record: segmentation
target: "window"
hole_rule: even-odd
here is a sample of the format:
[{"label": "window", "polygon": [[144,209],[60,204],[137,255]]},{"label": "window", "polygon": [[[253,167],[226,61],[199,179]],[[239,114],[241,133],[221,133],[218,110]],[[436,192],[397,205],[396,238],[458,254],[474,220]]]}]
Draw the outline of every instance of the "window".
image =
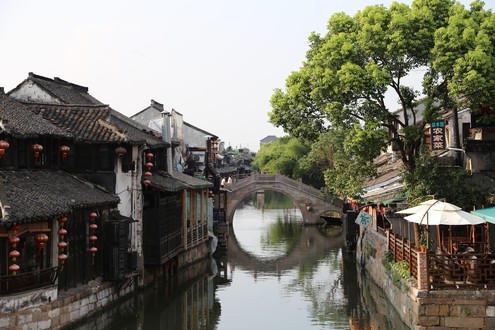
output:
[{"label": "window", "polygon": [[76,153],[75,151],[76,159],[76,168],[79,170],[92,170],[93,168],[93,154],[92,145],[88,144],[78,144],[76,147]]},{"label": "window", "polygon": [[98,170],[102,170],[106,171],[113,170],[113,163],[111,162],[111,158],[112,154],[109,150],[108,146],[106,145],[100,145],[99,148],[99,156],[98,158],[99,162],[99,166]]}]

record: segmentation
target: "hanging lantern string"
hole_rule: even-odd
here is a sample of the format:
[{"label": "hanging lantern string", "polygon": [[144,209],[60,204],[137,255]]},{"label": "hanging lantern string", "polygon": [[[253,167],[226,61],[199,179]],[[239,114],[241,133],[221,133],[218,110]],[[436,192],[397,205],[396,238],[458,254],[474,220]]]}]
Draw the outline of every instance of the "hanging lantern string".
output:
[{"label": "hanging lantern string", "polygon": [[90,247],[89,246],[88,252],[91,253],[92,257],[92,263],[94,266],[95,262],[95,256],[97,252],[96,242],[98,238],[95,234],[95,232],[98,227],[96,223],[95,222],[98,215],[95,211],[89,214],[90,219],[90,223],[88,226],[90,234],[88,238]]},{"label": "hanging lantern string", "polygon": [[59,251],[58,259],[59,265],[59,271],[63,271],[64,266],[65,262],[68,258],[67,253],[66,255],[66,250],[68,246],[67,242],[64,241],[65,237],[67,234],[67,230],[64,228],[65,224],[68,220],[68,218],[64,216],[63,216],[57,219],[59,226],[58,234],[59,238],[59,242],[57,244]]}]

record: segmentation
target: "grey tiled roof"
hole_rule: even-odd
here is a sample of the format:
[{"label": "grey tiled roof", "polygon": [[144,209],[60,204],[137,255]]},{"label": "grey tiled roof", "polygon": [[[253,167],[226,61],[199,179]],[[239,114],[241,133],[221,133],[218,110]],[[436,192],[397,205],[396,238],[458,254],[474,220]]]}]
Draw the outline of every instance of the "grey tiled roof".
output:
[{"label": "grey tiled roof", "polygon": [[10,206],[10,217],[9,221],[21,223],[30,223],[43,221],[67,214],[76,208],[98,207],[102,206],[115,207],[119,201],[118,197],[88,182],[62,171],[36,170],[5,170],[0,172],[0,196],[3,196],[2,204]]},{"label": "grey tiled roof", "polygon": [[177,171],[173,171],[171,175],[174,179],[178,180],[185,184],[189,187],[195,189],[209,188],[213,188],[213,184],[209,181],[197,178]]},{"label": "grey tiled roof", "polygon": [[145,141],[149,146],[168,145],[161,138],[160,132],[155,131],[148,127],[114,110],[111,110],[110,122],[114,124],[124,130],[125,130],[127,138],[132,141]]},{"label": "grey tiled roof", "polygon": [[30,81],[36,84],[53,97],[57,98],[62,104],[92,105],[100,105],[103,103],[93,97],[88,92],[88,88],[83,86],[68,82],[57,77],[53,79],[34,74],[30,72],[28,78],[22,83],[18,87]]},{"label": "grey tiled roof", "polygon": [[145,143],[151,146],[166,146],[167,144],[160,139],[153,130],[145,127],[112,109],[106,105],[95,106],[63,105],[26,104],[36,113],[58,127],[70,133],[76,140],[97,143],[120,143],[124,142],[133,143]]},{"label": "grey tiled roof", "polygon": [[70,133],[63,129],[38,116],[32,112],[30,108],[19,102],[4,94],[0,94],[0,120],[4,123],[3,128],[4,131],[9,134],[18,137],[35,137],[43,135],[48,135],[62,137],[71,137]]},{"label": "grey tiled roof", "polygon": [[171,192],[175,192],[186,189],[188,186],[180,181],[177,180],[173,178],[168,174],[164,173],[154,173],[152,177],[150,178],[151,184],[151,186],[157,188],[157,189]]},{"label": "grey tiled roof", "polygon": [[145,142],[148,146],[159,147],[169,145],[160,139],[158,133],[117,112],[88,94],[88,88],[68,82],[59,78],[52,79],[30,73],[26,80],[9,93],[13,95],[27,83],[33,83],[57,100],[50,103],[41,99],[35,99],[23,98],[22,102],[36,113],[41,115],[44,119],[50,122],[61,131],[79,141],[98,143],[119,143],[124,142],[141,144]]}]

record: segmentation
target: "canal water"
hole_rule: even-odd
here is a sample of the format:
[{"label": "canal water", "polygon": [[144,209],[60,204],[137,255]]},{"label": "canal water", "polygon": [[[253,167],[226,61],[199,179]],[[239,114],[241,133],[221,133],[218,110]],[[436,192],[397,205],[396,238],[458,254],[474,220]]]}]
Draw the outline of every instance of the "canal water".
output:
[{"label": "canal water", "polygon": [[257,203],[255,198],[250,199],[236,210],[230,234],[227,253],[215,253],[213,258],[196,263],[179,275],[109,307],[89,319],[74,325],[70,329],[212,329],[223,330],[244,329],[248,330],[307,329],[387,329],[394,330],[407,329],[381,290],[356,266],[355,255],[346,251],[341,228],[322,225],[303,226],[300,211],[285,203],[272,196],[271,203]]}]

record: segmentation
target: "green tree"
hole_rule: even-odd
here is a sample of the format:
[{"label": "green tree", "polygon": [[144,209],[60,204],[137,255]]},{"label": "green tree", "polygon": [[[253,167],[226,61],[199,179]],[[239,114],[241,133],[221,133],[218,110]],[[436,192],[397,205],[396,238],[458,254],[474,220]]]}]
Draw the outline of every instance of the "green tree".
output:
[{"label": "green tree", "polygon": [[[362,191],[363,181],[373,175],[374,171],[374,167],[367,157],[361,157],[360,154],[366,155],[366,151],[377,152],[386,136],[380,134],[374,135],[377,131],[370,130],[368,131],[362,130],[358,127],[352,130],[340,127],[321,134],[316,142],[312,144],[310,152],[300,161],[301,170],[307,175],[314,179],[325,183],[325,192],[331,195],[356,197]],[[366,150],[359,151],[361,148]]]},{"label": "green tree", "polygon": [[[368,174],[372,161],[389,142],[394,144],[407,171],[413,171],[422,140],[424,125],[416,115],[415,107],[419,92],[403,83],[405,77],[413,70],[423,67],[429,63],[431,47],[433,46],[435,29],[446,24],[445,10],[452,6],[452,1],[444,0],[415,1],[412,7],[394,2],[389,8],[380,5],[367,7],[352,17],[342,13],[333,15],[328,22],[328,32],[323,36],[313,33],[309,38],[310,48],[301,69],[288,77],[285,90],[276,89],[271,99],[270,121],[294,136],[315,140],[319,134],[331,130],[347,130],[343,143],[345,147],[334,161],[334,171],[325,175],[328,190],[346,190],[339,193],[351,194],[345,183],[361,180]],[[401,113],[392,113],[385,103],[385,93],[388,89],[395,92],[401,109]],[[362,186],[357,181],[354,187]]]},{"label": "green tree", "polygon": [[404,180],[408,189],[408,201],[417,201],[426,196],[434,196],[438,199],[444,199],[449,202],[466,209],[470,208],[474,205],[480,206],[486,203],[489,192],[487,188],[473,182],[469,172],[461,168],[451,168],[447,169],[439,163],[439,159],[432,156],[428,150],[422,148],[415,170],[411,172],[404,173]]},{"label": "green tree", "polygon": [[[481,120],[486,124],[495,124],[495,116],[493,112],[495,103],[495,56],[495,15],[489,10],[483,10],[484,3],[477,0],[472,3],[469,10],[460,4],[456,4],[450,8],[447,24],[437,29],[434,36],[434,46],[432,50],[432,62],[424,81],[424,86],[432,100],[436,99],[440,101],[440,105],[446,108],[450,108],[455,111],[461,106],[470,108],[473,113],[478,114],[482,113]],[[460,142],[457,138],[455,147],[460,147]]]},{"label": "green tree", "polygon": [[303,174],[300,168],[299,163],[300,159],[304,157],[309,151],[309,147],[300,140],[294,137],[287,136],[280,138],[276,141],[268,143],[262,146],[258,152],[253,163],[253,169],[268,173],[278,173],[294,179],[298,179],[302,178]]}]

